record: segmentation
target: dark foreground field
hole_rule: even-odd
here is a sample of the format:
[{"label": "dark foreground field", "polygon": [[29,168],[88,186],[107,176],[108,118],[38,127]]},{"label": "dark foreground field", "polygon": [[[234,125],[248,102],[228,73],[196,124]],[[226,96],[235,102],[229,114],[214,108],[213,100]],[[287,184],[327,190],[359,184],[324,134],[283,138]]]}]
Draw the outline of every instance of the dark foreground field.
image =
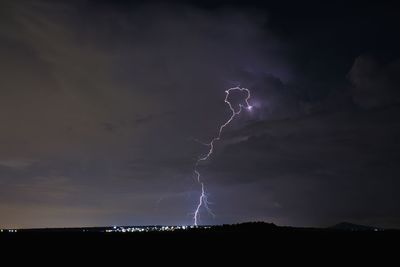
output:
[{"label": "dark foreground field", "polygon": [[[151,263],[175,266],[176,262],[188,265],[213,265],[223,262],[222,266],[256,266],[270,265],[274,262],[285,263],[295,262],[299,265],[315,262],[319,266],[324,266],[328,263],[340,266],[350,258],[360,265],[360,260],[369,264],[372,260],[380,266],[389,258],[396,258],[400,236],[400,231],[358,227],[347,224],[325,229],[282,227],[266,223],[246,223],[244,224],[193,228],[178,230],[139,232],[106,232],[106,230],[119,230],[112,227],[56,229],[29,229],[12,232],[3,231],[0,235],[0,250],[3,256],[30,262],[35,261],[50,260],[51,264],[61,262],[83,263],[93,266],[97,263],[101,266],[107,263],[111,266],[123,266],[128,261],[134,266],[147,266]],[[140,258],[142,263],[145,258],[146,264],[138,264]]]},{"label": "dark foreground field", "polygon": [[0,240],[12,243],[31,244],[44,241],[55,245],[65,243],[73,242],[74,246],[130,243],[130,245],[143,245],[147,243],[153,246],[167,247],[173,243],[184,244],[185,246],[205,244],[209,246],[251,246],[256,245],[260,248],[281,247],[286,249],[291,247],[300,248],[308,243],[316,247],[330,246],[336,242],[340,242],[340,248],[354,249],[361,246],[376,247],[392,241],[400,241],[400,231],[343,223],[327,228],[301,228],[277,226],[269,223],[259,222],[230,225],[191,227],[173,227],[149,226],[131,227],[127,226],[109,227],[75,228],[31,229],[3,230],[0,234]]}]

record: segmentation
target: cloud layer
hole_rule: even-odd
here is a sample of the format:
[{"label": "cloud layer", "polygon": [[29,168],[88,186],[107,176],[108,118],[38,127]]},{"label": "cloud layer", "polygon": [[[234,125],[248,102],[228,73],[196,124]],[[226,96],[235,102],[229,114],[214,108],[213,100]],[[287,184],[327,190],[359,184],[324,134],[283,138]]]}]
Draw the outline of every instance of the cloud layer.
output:
[{"label": "cloud layer", "polygon": [[[104,0],[101,4],[92,1],[5,1],[0,4],[0,86],[1,90],[0,105],[0,204],[0,226],[24,227],[125,224],[191,224],[191,214],[199,192],[192,175],[192,167],[196,157],[205,150],[194,139],[207,140],[216,133],[217,128],[230,114],[223,101],[225,88],[240,85],[251,89],[253,111],[243,114],[224,134],[224,140],[218,144],[214,157],[202,167],[216,218],[202,214],[202,223],[213,223],[264,220],[293,225],[327,225],[342,220],[393,226],[399,225],[397,188],[399,188],[397,164],[399,127],[398,60],[380,62],[377,58],[357,53],[344,73],[328,80],[330,69],[310,67],[315,74],[321,74],[320,81],[307,74],[312,59],[304,59],[295,46],[302,47],[302,42],[289,42],[294,35],[286,34],[270,25],[268,10],[228,5],[216,8],[201,8],[179,4],[169,6],[161,4],[116,5]],[[231,99],[236,104],[241,101],[239,94]],[[308,40],[306,34],[299,39]]]}]

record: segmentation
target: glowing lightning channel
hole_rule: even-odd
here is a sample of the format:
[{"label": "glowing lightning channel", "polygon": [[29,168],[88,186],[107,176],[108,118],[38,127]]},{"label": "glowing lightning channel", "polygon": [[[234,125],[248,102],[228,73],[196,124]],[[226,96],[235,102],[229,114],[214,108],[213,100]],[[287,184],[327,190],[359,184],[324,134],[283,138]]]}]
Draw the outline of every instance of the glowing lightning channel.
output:
[{"label": "glowing lightning channel", "polygon": [[[250,91],[246,88],[234,87],[225,91],[226,94],[224,102],[228,105],[231,111],[231,115],[229,119],[223,124],[219,127],[219,131],[217,136],[212,139],[209,143],[201,143],[204,145],[209,147],[208,151],[205,155],[200,157],[196,162],[194,170],[195,176],[196,174],[197,181],[201,186],[201,193],[193,218],[194,222],[194,226],[198,226],[199,212],[203,205],[210,214],[214,215],[208,205],[209,203],[207,199],[207,194],[206,194],[204,182],[201,181],[201,177],[200,172],[196,169],[201,161],[206,161],[212,154],[214,150],[214,143],[220,140],[222,132],[225,127],[229,125],[236,115],[240,114],[243,107],[251,111],[252,107],[248,101],[251,96]],[[247,96],[245,99],[245,107],[241,104],[239,104],[239,110],[235,111],[228,99],[231,91],[237,91],[243,92],[247,92]]]}]

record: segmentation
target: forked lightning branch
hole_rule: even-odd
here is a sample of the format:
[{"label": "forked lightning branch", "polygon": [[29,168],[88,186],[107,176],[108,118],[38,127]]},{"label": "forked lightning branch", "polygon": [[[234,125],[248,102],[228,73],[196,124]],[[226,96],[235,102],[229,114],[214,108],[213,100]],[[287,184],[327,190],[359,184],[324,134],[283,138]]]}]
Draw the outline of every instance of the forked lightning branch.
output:
[{"label": "forked lightning branch", "polygon": [[[205,183],[202,181],[200,171],[199,173],[198,167],[201,162],[208,160],[214,151],[215,143],[221,139],[221,136],[224,129],[226,127],[234,120],[236,116],[240,114],[244,108],[248,110],[252,110],[252,106],[248,102],[251,96],[249,89],[237,87],[233,87],[225,91],[226,95],[224,101],[228,106],[231,112],[231,115],[228,120],[219,127],[219,130],[217,135],[211,139],[211,141],[207,143],[201,143],[209,148],[207,153],[199,157],[196,162],[194,168],[194,173],[197,181],[201,187],[201,193],[199,197],[198,203],[194,212],[193,221],[194,219],[194,225],[197,226],[199,221],[200,213],[201,208],[204,207],[209,213],[213,215],[211,209],[209,208],[209,204],[205,187]],[[230,93],[234,91],[246,92],[246,97],[244,101],[246,105],[239,104],[239,109],[236,111],[229,100]]]}]

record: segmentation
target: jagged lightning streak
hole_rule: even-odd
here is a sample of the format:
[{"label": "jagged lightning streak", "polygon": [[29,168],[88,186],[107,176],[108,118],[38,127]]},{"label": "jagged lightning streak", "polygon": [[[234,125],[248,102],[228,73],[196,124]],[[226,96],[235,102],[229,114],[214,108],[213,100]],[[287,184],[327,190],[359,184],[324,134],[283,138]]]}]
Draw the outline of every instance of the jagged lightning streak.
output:
[{"label": "jagged lightning streak", "polygon": [[[231,115],[229,119],[219,127],[218,135],[212,139],[209,143],[201,143],[209,148],[208,152],[203,156],[199,157],[195,164],[194,171],[195,176],[196,174],[197,181],[201,186],[201,193],[194,215],[193,219],[194,221],[194,225],[197,226],[198,222],[200,209],[204,206],[209,213],[213,215],[211,210],[208,205],[209,203],[207,199],[207,194],[206,194],[204,182],[202,182],[200,173],[197,169],[200,162],[205,161],[211,156],[214,150],[214,143],[220,140],[223,129],[230,124],[236,115],[240,114],[243,108],[250,110],[253,108],[248,102],[251,96],[250,91],[246,88],[234,87],[225,91],[226,94],[224,102],[230,107]],[[229,96],[231,91],[236,91],[245,92],[247,95],[245,101],[246,107],[239,103],[239,110],[236,112],[232,105],[229,101]]]}]

